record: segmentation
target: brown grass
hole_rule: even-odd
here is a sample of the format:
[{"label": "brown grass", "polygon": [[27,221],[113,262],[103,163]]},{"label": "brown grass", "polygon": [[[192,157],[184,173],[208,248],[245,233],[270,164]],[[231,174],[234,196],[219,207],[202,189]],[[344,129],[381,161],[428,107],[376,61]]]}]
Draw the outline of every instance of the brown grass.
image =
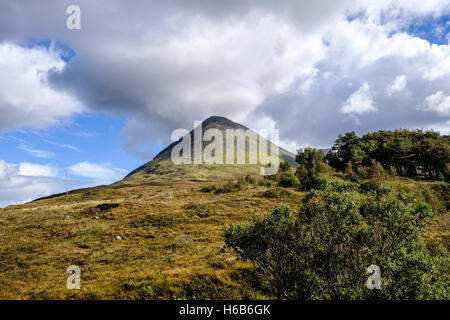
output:
[{"label": "brown grass", "polygon": [[[293,190],[281,198],[275,199],[264,197],[267,187],[249,186],[244,190],[218,194],[200,192],[200,188],[209,183],[170,181],[165,183],[94,188],[58,197],[6,208],[0,210],[0,299],[126,299],[241,298],[264,298],[264,288],[257,288],[258,281],[254,281],[254,286],[248,285],[255,276],[247,264],[237,261],[231,253],[223,251],[223,228],[231,223],[248,221],[255,213],[265,213],[281,202],[285,202],[298,209],[303,194]],[[67,290],[66,285],[66,268],[70,265],[81,266],[81,290]],[[172,193],[174,222],[169,197]],[[115,240],[115,235],[120,235],[122,240]],[[101,204],[119,204],[116,207]]]},{"label": "brown grass", "polygon": [[[269,298],[250,265],[236,260],[233,254],[223,250],[223,228],[232,223],[247,222],[257,213],[265,214],[282,202],[287,203],[298,211],[304,194],[293,189],[246,184],[243,189],[225,188],[226,192],[206,192],[204,187],[213,184],[220,187],[233,185],[236,181],[189,181],[161,179],[153,183],[143,183],[135,185],[121,183],[110,186],[87,189],[22,205],[0,209],[0,299],[246,299],[260,299]],[[430,249],[438,254],[443,246],[448,250],[450,235],[450,216],[445,204],[449,194],[438,194],[435,203],[444,210],[432,219],[426,237]],[[66,270],[69,265],[81,266],[81,290],[67,290],[66,285],[67,277]],[[416,187],[430,187],[430,183],[424,182],[401,181]],[[116,240],[115,235],[120,235],[123,240]]]}]

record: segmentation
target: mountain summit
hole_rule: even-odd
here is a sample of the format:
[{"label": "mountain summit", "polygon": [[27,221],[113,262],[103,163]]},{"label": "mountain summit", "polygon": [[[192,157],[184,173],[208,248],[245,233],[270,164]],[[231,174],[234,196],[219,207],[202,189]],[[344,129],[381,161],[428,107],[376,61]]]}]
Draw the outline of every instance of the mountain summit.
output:
[{"label": "mountain summit", "polygon": [[[249,146],[252,141],[256,146],[258,141],[266,141],[268,150],[272,150],[275,145],[261,137],[257,133],[242,125],[220,116],[211,116],[201,123],[202,127],[201,129],[203,134],[210,129],[217,129],[225,139],[227,130],[240,130],[253,134],[253,138],[247,136],[245,144],[245,154],[240,155],[245,158],[245,164],[224,164],[208,164],[204,163],[196,164],[180,164],[176,165],[172,160],[172,156],[174,149],[182,140],[175,141],[163,150],[151,161],[137,168],[124,178],[124,182],[131,182],[151,180],[161,180],[169,177],[173,178],[203,180],[239,177],[246,174],[259,174],[261,165],[259,156],[256,164],[250,162],[250,155]],[[296,166],[295,159],[295,155],[279,147],[279,159],[286,162],[292,166]],[[236,160],[239,157],[236,145],[227,148],[224,140],[223,154],[224,160],[229,152],[235,153]],[[194,157],[194,131],[199,129],[199,126],[189,132],[191,143],[192,156]],[[206,147],[215,141],[202,141],[202,154]]]}]

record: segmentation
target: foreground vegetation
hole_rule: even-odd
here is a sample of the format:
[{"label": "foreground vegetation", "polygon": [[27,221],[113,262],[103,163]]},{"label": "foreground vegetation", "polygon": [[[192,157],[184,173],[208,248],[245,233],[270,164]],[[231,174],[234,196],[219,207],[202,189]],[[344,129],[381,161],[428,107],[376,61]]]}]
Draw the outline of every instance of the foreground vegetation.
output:
[{"label": "foreground vegetation", "polygon": [[[355,154],[354,143],[337,143],[333,152],[338,165],[316,149],[299,150],[296,169],[282,162],[278,175],[265,177],[250,174],[231,180],[222,175],[214,179],[202,172],[168,178],[160,174],[158,179],[132,179],[106,187],[96,187],[21,205],[0,209],[0,299],[269,299],[273,298],[302,299],[449,299],[450,203],[446,171],[448,160],[441,169],[426,169],[422,164],[415,167],[415,172],[393,160],[389,166],[366,153],[361,162],[346,158],[344,150],[350,145],[351,154]],[[381,268],[382,290],[368,290],[365,285],[368,275],[366,269],[371,263]],[[66,268],[71,265],[81,266],[81,290],[68,290]],[[404,153],[404,159],[414,164],[417,153]]]},{"label": "foreground vegetation", "polygon": [[[426,219],[434,215],[433,210],[420,193],[392,183],[385,183],[376,189],[366,190],[359,184],[350,182],[337,178],[328,178],[320,189],[308,192],[299,213],[293,215],[293,210],[287,205],[278,206],[269,215],[257,217],[251,224],[243,224],[231,225],[225,232],[226,245],[235,251],[242,260],[251,261],[274,297],[290,299],[450,299],[448,275],[450,264],[448,257],[448,243],[441,243],[438,247],[439,254],[433,258],[422,237],[426,228]],[[370,265],[377,265],[381,271],[381,290],[370,290],[365,286],[369,276],[366,271]]]},{"label": "foreground vegetation", "polygon": [[[274,297],[289,299],[450,299],[450,284],[448,272],[450,265],[448,236],[437,242],[427,243],[424,239],[428,220],[435,215],[445,215],[448,221],[449,195],[447,181],[450,176],[450,148],[449,139],[433,132],[397,130],[393,132],[382,131],[368,134],[360,138],[353,132],[338,137],[332,151],[326,155],[312,147],[297,152],[296,160],[299,165],[294,174],[285,163],[281,165],[281,172],[268,178],[283,187],[290,187],[307,192],[299,212],[293,215],[293,210],[287,205],[278,206],[267,215],[258,217],[251,223],[231,225],[225,232],[226,245],[245,261],[251,261]],[[368,266],[379,268],[382,276],[379,290],[369,290],[366,285]],[[424,185],[416,182],[410,185],[398,176],[441,181],[437,184]]]}]

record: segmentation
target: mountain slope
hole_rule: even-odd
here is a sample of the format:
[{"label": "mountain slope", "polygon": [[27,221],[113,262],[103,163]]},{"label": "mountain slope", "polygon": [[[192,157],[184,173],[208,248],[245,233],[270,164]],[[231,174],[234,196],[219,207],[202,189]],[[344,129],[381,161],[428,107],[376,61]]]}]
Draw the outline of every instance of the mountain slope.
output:
[{"label": "mountain slope", "polygon": [[[232,177],[236,177],[247,174],[258,174],[262,165],[258,162],[257,164],[248,164],[249,151],[247,144],[245,149],[246,157],[246,164],[185,164],[175,165],[171,159],[172,149],[181,141],[175,141],[163,150],[151,161],[137,168],[124,178],[124,182],[133,182],[159,179],[164,178],[194,179],[207,180],[217,178]],[[212,116],[202,122],[202,129],[203,133],[209,129],[218,129],[225,138],[226,129],[233,129],[250,130],[246,127],[224,117]],[[295,155],[279,147],[279,157],[281,161],[285,161],[292,166],[296,166],[295,159]],[[190,130],[192,155],[194,151],[194,130]],[[223,152],[225,160],[227,152],[236,152],[236,148],[231,149],[224,146]],[[210,142],[203,142],[203,150]],[[275,144],[269,143],[269,149]],[[255,133],[258,139],[262,138]]]}]

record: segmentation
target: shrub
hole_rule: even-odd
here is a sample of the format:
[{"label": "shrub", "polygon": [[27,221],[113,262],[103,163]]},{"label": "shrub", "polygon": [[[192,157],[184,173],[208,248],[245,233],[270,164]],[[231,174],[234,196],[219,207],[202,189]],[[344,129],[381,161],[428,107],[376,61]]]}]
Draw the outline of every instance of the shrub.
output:
[{"label": "shrub", "polygon": [[323,174],[317,174],[315,175],[309,176],[303,180],[301,186],[303,190],[308,191],[314,189],[318,190],[316,189],[322,190],[320,189],[325,189],[327,181],[327,176]]},{"label": "shrub", "polygon": [[281,161],[279,165],[279,170],[282,172],[287,172],[291,171],[291,167],[290,166],[287,162],[283,161]]},{"label": "shrub", "polygon": [[297,177],[301,180],[302,180],[308,176],[308,172],[306,168],[304,166],[301,166],[297,167],[297,168],[295,173]]},{"label": "shrub", "polygon": [[281,176],[279,181],[279,185],[283,187],[290,188],[290,187],[294,188],[298,188],[300,186],[300,182],[298,178],[293,174],[290,172],[284,172]]},{"label": "shrub", "polygon": [[216,191],[217,187],[216,185],[211,185],[203,187],[200,190],[201,192],[208,193]]},{"label": "shrub", "polygon": [[[273,296],[288,299],[412,299],[449,298],[445,280],[435,264],[421,239],[426,226],[425,219],[432,215],[432,210],[412,192],[396,190],[392,184],[383,185],[376,191],[372,190],[365,194],[353,190],[355,185],[346,184],[341,181],[326,183],[326,188],[309,192],[303,199],[303,205],[298,219],[292,215],[292,211],[288,205],[279,206],[267,215],[258,217],[250,224],[231,225],[224,232],[226,247],[233,249],[240,258],[251,261],[260,274],[264,276]],[[374,264],[381,268],[382,286],[380,290],[369,290],[366,286],[367,276],[367,267]]]},{"label": "shrub", "polygon": [[272,180],[266,179],[260,179],[262,180],[258,180],[258,182],[257,182],[259,186],[263,186],[268,187],[272,186],[276,183]]},{"label": "shrub", "polygon": [[372,159],[370,162],[370,166],[368,167],[368,171],[369,177],[372,183],[375,187],[380,187],[383,182],[385,179],[385,172],[383,167],[380,163],[375,160]]}]

